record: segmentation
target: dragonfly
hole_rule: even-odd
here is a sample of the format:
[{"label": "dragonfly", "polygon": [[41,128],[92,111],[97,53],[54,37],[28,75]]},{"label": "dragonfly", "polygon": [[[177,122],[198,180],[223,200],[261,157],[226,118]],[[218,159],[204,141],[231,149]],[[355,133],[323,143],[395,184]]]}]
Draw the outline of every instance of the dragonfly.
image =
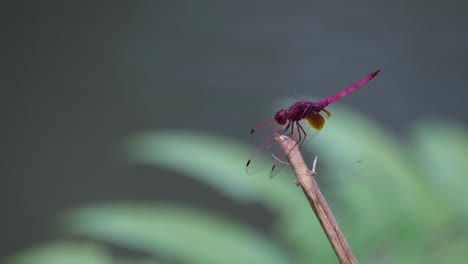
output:
[{"label": "dragonfly", "polygon": [[288,164],[285,161],[285,155],[274,138],[278,135],[285,135],[295,140],[296,144],[300,147],[318,133],[324,126],[325,120],[331,117],[331,113],[325,108],[335,101],[352,92],[374,78],[381,70],[376,70],[352,85],[335,94],[317,101],[313,102],[306,100],[299,100],[287,108],[278,110],[272,119],[270,118],[260,123],[250,131],[250,135],[254,140],[263,134],[259,132],[267,130],[267,137],[250,156],[246,164],[246,171],[249,175],[257,173],[265,169],[266,165],[273,163],[270,172],[270,178],[276,175],[282,167],[281,164]]}]

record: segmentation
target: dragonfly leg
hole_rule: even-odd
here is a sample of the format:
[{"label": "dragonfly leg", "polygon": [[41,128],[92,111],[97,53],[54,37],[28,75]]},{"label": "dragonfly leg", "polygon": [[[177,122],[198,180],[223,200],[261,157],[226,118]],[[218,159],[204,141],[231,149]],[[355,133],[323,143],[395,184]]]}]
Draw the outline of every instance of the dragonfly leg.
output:
[{"label": "dragonfly leg", "polygon": [[294,123],[296,122],[291,121],[291,129],[289,130],[291,130],[289,134],[287,136],[289,137],[293,135],[294,131]]},{"label": "dragonfly leg", "polygon": [[302,131],[302,125],[301,127],[300,123],[297,122],[296,126],[297,124],[298,138],[298,139],[296,143],[296,144],[300,144],[300,143],[302,139],[301,131],[302,133],[303,129]]},{"label": "dragonfly leg", "polygon": [[292,127],[291,131],[288,135],[289,137],[293,135],[294,131],[294,123],[296,124],[297,128],[298,137],[298,141],[295,140],[295,138],[293,138],[294,146],[291,147],[290,151],[293,151],[291,150],[299,144],[297,143],[302,141],[302,134],[300,133],[305,133],[305,132],[300,123],[296,121],[294,121],[291,127]]},{"label": "dragonfly leg", "polygon": [[278,131],[279,134],[283,134],[288,130],[291,125],[291,121],[288,121],[288,123],[285,127]]},{"label": "dragonfly leg", "polygon": [[[298,143],[300,147],[305,140],[307,135],[307,134],[303,127],[300,123],[297,123],[297,125],[299,129],[299,141]],[[301,138],[301,130],[303,134],[303,138]]]}]

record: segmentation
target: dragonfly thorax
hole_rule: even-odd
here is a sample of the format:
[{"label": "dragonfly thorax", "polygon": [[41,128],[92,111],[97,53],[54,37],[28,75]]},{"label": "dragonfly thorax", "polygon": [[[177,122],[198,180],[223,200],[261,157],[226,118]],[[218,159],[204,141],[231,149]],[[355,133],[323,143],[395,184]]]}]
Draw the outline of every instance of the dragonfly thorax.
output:
[{"label": "dragonfly thorax", "polygon": [[320,112],[320,109],[313,103],[309,101],[299,101],[290,106],[288,110],[286,113],[287,118],[291,121],[299,121],[309,116],[317,114]]}]

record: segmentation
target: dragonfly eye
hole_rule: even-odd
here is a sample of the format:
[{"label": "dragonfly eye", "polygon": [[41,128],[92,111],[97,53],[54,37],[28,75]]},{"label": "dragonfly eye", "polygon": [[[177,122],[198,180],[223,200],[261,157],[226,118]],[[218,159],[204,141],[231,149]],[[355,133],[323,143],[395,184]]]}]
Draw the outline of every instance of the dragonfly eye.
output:
[{"label": "dragonfly eye", "polygon": [[287,119],[288,115],[286,110],[284,109],[280,109],[275,115],[275,120],[278,124],[282,125],[286,124]]}]

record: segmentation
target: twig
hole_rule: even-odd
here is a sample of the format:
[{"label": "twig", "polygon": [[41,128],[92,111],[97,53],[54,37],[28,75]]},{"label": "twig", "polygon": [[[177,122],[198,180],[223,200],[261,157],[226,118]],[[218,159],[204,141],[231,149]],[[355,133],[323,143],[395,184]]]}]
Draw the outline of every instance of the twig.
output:
[{"label": "twig", "polygon": [[277,135],[276,140],[280,145],[283,151],[286,155],[293,170],[296,176],[296,184],[301,187],[309,202],[325,233],[341,264],[356,264],[358,263],[352,252],[333,215],[314,178],[317,159],[316,156],[314,161],[312,171],[309,170],[295,141],[283,135]]}]

